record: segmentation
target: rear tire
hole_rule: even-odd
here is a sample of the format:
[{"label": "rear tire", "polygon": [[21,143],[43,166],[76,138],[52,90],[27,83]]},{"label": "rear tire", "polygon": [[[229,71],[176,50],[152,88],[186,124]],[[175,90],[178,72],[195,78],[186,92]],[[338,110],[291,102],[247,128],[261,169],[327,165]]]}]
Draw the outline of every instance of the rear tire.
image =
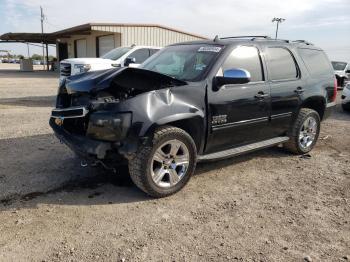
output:
[{"label": "rear tire", "polygon": [[142,145],[137,152],[133,154],[129,160],[129,170],[131,178],[135,185],[150,196],[158,198],[165,197],[174,194],[183,188],[187,183],[194,172],[196,166],[197,156],[196,146],[190,135],[183,130],[175,127],[166,126],[160,128],[155,131],[151,145]]},{"label": "rear tire", "polygon": [[299,112],[298,116],[295,121],[289,132],[290,140],[283,145],[287,150],[295,154],[305,154],[311,151],[315,145],[318,139],[320,131],[320,119],[319,115],[315,110],[307,108],[302,108]]}]

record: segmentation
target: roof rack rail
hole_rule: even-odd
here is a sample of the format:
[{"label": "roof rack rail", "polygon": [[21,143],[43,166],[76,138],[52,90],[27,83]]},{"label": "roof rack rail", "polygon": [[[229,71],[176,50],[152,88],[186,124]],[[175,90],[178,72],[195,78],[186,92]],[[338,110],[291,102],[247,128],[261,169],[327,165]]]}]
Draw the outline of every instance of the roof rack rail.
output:
[{"label": "roof rack rail", "polygon": [[309,42],[305,40],[295,40],[291,42],[298,43],[303,43],[307,45],[314,45],[314,44]]},{"label": "roof rack rail", "polygon": [[224,37],[219,38],[222,39],[234,39],[247,38],[251,38],[251,40],[255,40],[256,38],[271,39],[269,36],[263,35],[254,35],[250,36],[240,36]]}]

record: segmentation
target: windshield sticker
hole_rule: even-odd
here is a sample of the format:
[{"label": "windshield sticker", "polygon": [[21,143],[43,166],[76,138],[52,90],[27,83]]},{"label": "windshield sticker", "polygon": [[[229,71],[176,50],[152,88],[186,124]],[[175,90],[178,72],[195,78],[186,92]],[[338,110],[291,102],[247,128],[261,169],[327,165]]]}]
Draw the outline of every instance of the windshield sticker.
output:
[{"label": "windshield sticker", "polygon": [[220,47],[208,46],[204,46],[206,47],[200,47],[198,51],[199,52],[213,52],[217,53],[221,51],[222,48]]}]

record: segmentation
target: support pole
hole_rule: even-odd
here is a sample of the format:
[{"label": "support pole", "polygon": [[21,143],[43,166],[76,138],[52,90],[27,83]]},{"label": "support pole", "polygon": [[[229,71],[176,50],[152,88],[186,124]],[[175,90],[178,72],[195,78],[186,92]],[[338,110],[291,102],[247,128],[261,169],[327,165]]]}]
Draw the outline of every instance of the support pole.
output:
[{"label": "support pole", "polygon": [[49,60],[48,55],[49,57],[48,52],[48,43],[46,43],[46,56],[47,70],[48,72],[50,70],[49,65]]}]

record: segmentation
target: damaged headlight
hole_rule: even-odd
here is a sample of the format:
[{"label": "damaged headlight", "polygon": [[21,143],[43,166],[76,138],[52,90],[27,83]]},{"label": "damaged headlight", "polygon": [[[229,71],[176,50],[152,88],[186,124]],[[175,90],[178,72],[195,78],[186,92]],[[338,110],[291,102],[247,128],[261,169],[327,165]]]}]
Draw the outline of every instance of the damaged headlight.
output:
[{"label": "damaged headlight", "polygon": [[89,64],[77,64],[75,65],[74,66],[74,70],[79,73],[83,73],[87,72],[91,69],[91,65]]},{"label": "damaged headlight", "polygon": [[120,141],[125,138],[129,129],[131,125],[132,115],[131,113],[116,113],[114,114],[110,112],[106,111],[99,112],[91,113],[90,117],[87,132],[87,136],[90,138],[100,140],[109,141],[113,142]]}]

